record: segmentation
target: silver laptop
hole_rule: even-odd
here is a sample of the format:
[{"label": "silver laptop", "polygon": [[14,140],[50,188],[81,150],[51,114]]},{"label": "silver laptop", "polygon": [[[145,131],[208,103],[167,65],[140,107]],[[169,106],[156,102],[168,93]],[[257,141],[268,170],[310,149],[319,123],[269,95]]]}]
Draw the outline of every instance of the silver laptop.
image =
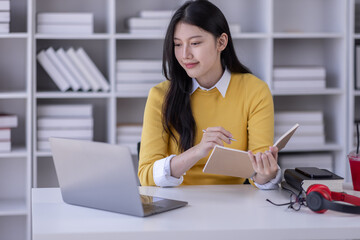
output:
[{"label": "silver laptop", "polygon": [[130,151],[126,146],[108,144],[104,143],[60,138],[50,138],[50,142],[57,175],[63,199],[65,203],[93,208],[142,217],[151,215],[185,206],[187,202],[140,195],[137,184],[137,177],[133,167],[132,158]]}]

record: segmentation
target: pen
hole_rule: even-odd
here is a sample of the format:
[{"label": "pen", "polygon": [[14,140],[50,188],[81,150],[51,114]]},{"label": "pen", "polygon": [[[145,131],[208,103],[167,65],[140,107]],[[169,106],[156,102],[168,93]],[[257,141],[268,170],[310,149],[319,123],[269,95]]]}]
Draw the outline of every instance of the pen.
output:
[{"label": "pen", "polygon": [[[238,141],[236,139],[232,138],[227,138],[230,139],[232,141]],[[203,129],[202,132],[205,133],[206,133],[206,130]]]}]

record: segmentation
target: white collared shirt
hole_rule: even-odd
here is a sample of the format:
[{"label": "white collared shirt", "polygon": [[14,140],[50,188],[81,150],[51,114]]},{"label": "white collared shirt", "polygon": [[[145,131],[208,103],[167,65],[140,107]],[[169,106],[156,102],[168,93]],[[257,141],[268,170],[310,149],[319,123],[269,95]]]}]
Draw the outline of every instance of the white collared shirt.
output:
[{"label": "white collared shirt", "polygon": [[[167,157],[156,161],[155,162],[153,168],[153,173],[154,181],[157,186],[164,187],[171,187],[180,185],[183,181],[183,175],[179,178],[172,177],[171,175],[170,160],[177,155],[171,155]],[[225,69],[224,73],[217,83],[212,87],[208,89],[203,87],[198,83],[196,79],[192,78],[192,90],[191,95],[199,88],[206,91],[209,91],[215,88],[219,91],[221,95],[225,98],[226,93],[230,82],[231,77],[231,73],[226,69]],[[278,169],[276,177],[268,182],[262,185],[258,184],[254,182],[256,186],[260,189],[274,189],[278,187],[278,183],[282,180],[281,171],[280,167],[278,165]]]}]

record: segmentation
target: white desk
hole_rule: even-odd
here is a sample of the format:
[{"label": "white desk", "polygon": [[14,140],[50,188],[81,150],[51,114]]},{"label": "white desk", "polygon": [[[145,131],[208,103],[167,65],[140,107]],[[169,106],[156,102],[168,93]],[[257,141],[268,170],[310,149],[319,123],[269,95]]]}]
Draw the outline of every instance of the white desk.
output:
[{"label": "white desk", "polygon": [[[140,239],[144,240],[177,239],[279,239],[360,239],[360,215],[355,215],[328,211],[324,214],[317,214],[303,206],[299,212],[289,209],[285,206],[279,207],[272,205],[264,200],[268,198],[275,202],[282,203],[288,201],[288,193],[281,190],[274,190],[270,191],[258,190],[249,185],[218,185],[216,186],[189,186],[173,188],[140,187],[140,192],[144,194],[187,201],[189,202],[188,206],[145,218],[136,217],[98,210],[74,206],[66,204],[62,201],[60,190],[56,188],[52,189],[32,189],[32,220],[33,240],[77,240],[82,239],[91,240]],[[360,196],[360,192],[355,192],[355,195]],[[346,191],[353,194],[353,191]]]}]

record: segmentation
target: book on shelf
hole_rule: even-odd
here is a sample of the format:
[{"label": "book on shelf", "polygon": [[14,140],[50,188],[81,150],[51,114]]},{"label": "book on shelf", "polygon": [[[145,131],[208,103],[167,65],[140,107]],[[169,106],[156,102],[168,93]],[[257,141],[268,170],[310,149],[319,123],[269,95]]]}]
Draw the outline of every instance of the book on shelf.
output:
[{"label": "book on shelf", "polygon": [[4,141],[0,141],[0,152],[10,152],[11,150],[11,141],[6,141],[6,140]]},{"label": "book on shelf", "polygon": [[18,125],[18,116],[14,114],[2,113],[0,113],[0,128],[16,128]]},{"label": "book on shelf", "polygon": [[39,117],[37,120],[37,125],[38,129],[92,129],[94,125],[94,122],[92,117],[83,117],[79,118],[69,117]]},{"label": "book on shelf", "polygon": [[1,0],[0,3],[0,11],[10,11],[10,0]]},{"label": "book on shelf", "polygon": [[37,150],[42,151],[50,151],[51,149],[50,142],[47,140],[38,140],[37,143]]},{"label": "book on shelf", "polygon": [[323,124],[323,115],[322,111],[277,111],[279,112],[275,112],[274,117],[275,125],[279,125],[284,123],[287,124],[295,122],[299,122],[301,124]]},{"label": "book on shelf", "polygon": [[91,104],[43,104],[37,106],[37,117],[92,117],[93,113]]},{"label": "book on shelf", "polygon": [[38,24],[37,27],[37,33],[46,34],[92,34],[93,32],[93,25],[89,24]]},{"label": "book on shelf", "polygon": [[127,83],[117,83],[116,86],[116,90],[119,92],[135,92],[140,93],[138,92],[144,93],[148,93],[152,87],[153,87],[157,84],[150,83],[152,84],[144,83],[139,84]]},{"label": "book on shelf", "polygon": [[40,13],[37,13],[37,23],[40,24],[72,24],[93,24],[94,14],[89,12],[44,12]]},{"label": "book on shelf", "polygon": [[[301,124],[301,128],[300,128],[296,131],[295,136],[300,136],[304,135],[306,136],[313,135],[324,135],[324,126],[321,122],[321,124],[303,124],[299,123]],[[289,124],[277,124],[279,125],[275,125],[275,136],[279,136],[280,135],[292,126]]]},{"label": "book on shelf", "polygon": [[326,71],[324,67],[318,66],[280,66],[278,67],[274,67],[273,72],[273,77],[276,78],[288,78],[292,77],[297,78],[304,78],[302,79],[309,78],[318,78],[325,79],[326,77]]},{"label": "book on shelf", "polygon": [[44,49],[37,54],[37,59],[40,64],[53,81],[60,90],[60,91],[64,92],[68,90],[71,86],[70,85],[61,74],[53,63],[50,59]]},{"label": "book on shelf", "polygon": [[49,47],[45,52],[50,60],[60,73],[67,82],[69,83],[72,90],[77,91],[80,89],[80,86],[76,80],[65,65],[60,59],[55,52],[55,50],[51,47]]},{"label": "book on shelf", "polygon": [[9,33],[10,31],[10,24],[8,23],[0,23],[0,33]]},{"label": "book on shelf", "polygon": [[355,85],[354,85],[356,89],[360,89],[360,45],[356,45],[355,60]]},{"label": "book on shelf", "polygon": [[1,10],[0,15],[0,22],[5,23],[10,22],[10,13],[11,12],[7,11],[2,12]]},{"label": "book on shelf", "polygon": [[117,60],[116,67],[117,72],[162,72],[162,60],[158,59],[159,60],[136,59],[123,59],[121,60]]},{"label": "book on shelf", "polygon": [[11,139],[11,129],[9,128],[1,128],[0,131],[0,141],[8,140],[9,142]]},{"label": "book on shelf", "polygon": [[142,18],[161,18],[170,19],[174,13],[174,11],[172,10],[141,10],[139,13],[139,17]]},{"label": "book on shelf", "polygon": [[324,80],[284,80],[278,81],[274,80],[273,83],[274,90],[275,89],[326,89],[326,81]]},{"label": "book on shelf", "polygon": [[[301,145],[301,146],[316,145],[324,145],[325,143],[325,135],[311,135],[307,136],[301,135],[296,135],[295,133],[295,137],[294,135],[291,143],[287,146],[292,148]],[[278,138],[278,136],[275,136],[275,138]]]},{"label": "book on shelf", "polygon": [[84,77],[84,79],[88,82],[91,87],[91,90],[96,91],[100,90],[101,86],[100,85],[95,78],[87,69],[86,67],[80,59],[73,48],[69,48],[66,52],[73,64],[74,64]]},{"label": "book on shelf", "polygon": [[158,36],[159,35],[163,35],[165,38],[166,30],[167,29],[136,29],[132,28],[128,30],[130,34],[147,35],[154,35]]},{"label": "book on shelf", "polygon": [[69,57],[65,52],[63,48],[59,48],[56,52],[57,55],[64,65],[66,66],[70,73],[80,86],[79,90],[87,91],[91,88],[89,83],[86,81],[84,77],[81,73],[74,65],[71,61]]},{"label": "book on shelf", "polygon": [[170,23],[170,18],[145,18],[133,17],[129,17],[131,18],[127,19],[127,24],[130,30],[131,29],[156,29],[165,29],[167,28],[169,23]]},{"label": "book on shelf", "polygon": [[161,71],[157,72],[117,72],[116,75],[116,81],[119,82],[133,82],[144,83],[148,82],[155,83],[159,83],[164,80],[165,80],[165,77],[163,76]]},{"label": "book on shelf", "polygon": [[101,87],[102,90],[105,91],[105,92],[110,90],[110,87],[108,82],[100,71],[97,67],[84,50],[84,49],[80,47],[76,52],[76,53],[83,64],[98,83]]},{"label": "book on shelf", "polygon": [[37,139],[40,140],[47,140],[51,137],[55,137],[70,138],[88,140],[92,140],[93,138],[93,130],[91,129],[42,129],[38,129],[37,132]]},{"label": "book on shelf", "polygon": [[[237,177],[248,178],[252,177],[255,173],[250,159],[247,151],[245,151],[219,146],[215,146],[208,159],[203,169],[203,172],[207,173],[223,175]],[[299,124],[296,124],[291,128],[278,139],[274,144],[280,151],[284,148],[291,138],[291,137],[299,126]]]},{"label": "book on shelf", "polygon": [[294,168],[296,169],[286,169],[284,172],[284,178],[287,183],[299,191],[304,190],[306,191],[309,186],[313,184],[322,184],[328,186],[331,191],[342,192],[343,188],[344,178],[341,177],[328,170],[324,169],[320,169],[329,175],[329,177],[318,177],[314,176],[314,177],[307,176],[303,174],[297,170],[295,170],[299,168]]}]

